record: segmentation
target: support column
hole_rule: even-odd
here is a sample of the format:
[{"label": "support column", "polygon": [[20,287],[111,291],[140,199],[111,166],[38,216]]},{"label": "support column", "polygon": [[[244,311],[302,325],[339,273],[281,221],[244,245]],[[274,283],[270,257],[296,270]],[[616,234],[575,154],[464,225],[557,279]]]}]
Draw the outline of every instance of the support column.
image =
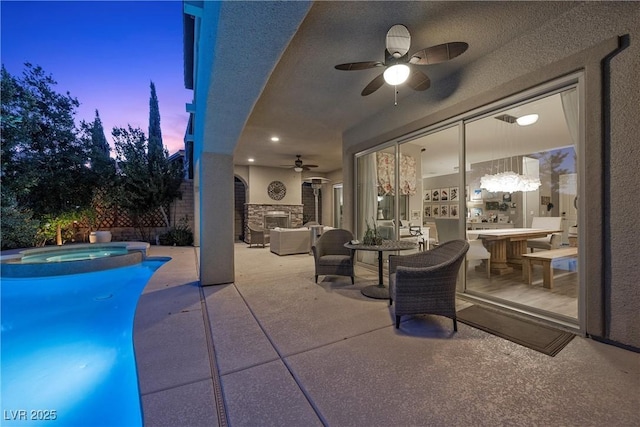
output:
[{"label": "support column", "polygon": [[214,285],[230,283],[234,281],[234,184],[233,155],[203,152],[200,157],[199,166],[200,178],[199,182],[200,218],[200,282],[202,286]]}]

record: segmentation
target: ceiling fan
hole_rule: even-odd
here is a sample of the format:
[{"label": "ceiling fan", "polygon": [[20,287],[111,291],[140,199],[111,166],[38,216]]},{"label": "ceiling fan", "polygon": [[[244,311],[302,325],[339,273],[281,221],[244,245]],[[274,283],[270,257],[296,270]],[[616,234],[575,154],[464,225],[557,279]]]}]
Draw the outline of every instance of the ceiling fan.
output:
[{"label": "ceiling fan", "polygon": [[464,42],[450,42],[426,48],[409,55],[409,50],[411,42],[411,35],[404,25],[398,24],[391,27],[388,31],[386,37],[385,62],[373,61],[348,63],[336,65],[336,69],[345,71],[360,70],[381,67],[385,67],[384,72],[376,77],[362,90],[361,95],[366,96],[376,91],[386,82],[391,85],[398,85],[406,82],[413,89],[417,91],[424,91],[430,87],[430,80],[428,76],[413,66],[434,64],[447,61],[460,55],[467,50],[468,44]]},{"label": "ceiling fan", "polygon": [[311,168],[315,168],[319,166],[317,165],[307,164],[303,164],[303,162],[301,159],[301,155],[296,155],[296,159],[293,166],[289,165],[282,165],[280,166],[288,167],[292,169],[297,172],[307,171],[311,169]]}]

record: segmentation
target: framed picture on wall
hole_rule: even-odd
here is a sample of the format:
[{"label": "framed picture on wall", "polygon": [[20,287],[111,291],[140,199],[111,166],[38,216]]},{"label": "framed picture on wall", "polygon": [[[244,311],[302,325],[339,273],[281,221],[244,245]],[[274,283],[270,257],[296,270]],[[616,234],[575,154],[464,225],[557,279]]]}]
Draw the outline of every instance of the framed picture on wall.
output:
[{"label": "framed picture on wall", "polygon": [[456,203],[459,199],[459,187],[450,187],[449,192],[449,200],[453,202],[455,201]]},{"label": "framed picture on wall", "polygon": [[431,197],[432,190],[428,189],[429,190],[424,190],[424,196],[423,201],[426,202],[431,202]]},{"label": "framed picture on wall", "polygon": [[432,192],[431,201],[434,202],[440,201],[440,190],[438,189],[434,189]]},{"label": "framed picture on wall", "polygon": [[449,217],[449,205],[441,205],[440,208],[440,217]]},{"label": "framed picture on wall", "polygon": [[470,195],[471,199],[471,201],[481,201],[482,199],[482,189],[480,188],[476,188],[474,189],[473,189]]},{"label": "framed picture on wall", "polygon": [[414,222],[415,221],[419,223],[420,219],[421,219],[420,210],[412,210],[411,213],[411,217],[410,221]]},{"label": "framed picture on wall", "polygon": [[470,209],[470,212],[471,218],[478,218],[482,216],[483,214],[483,209],[481,208],[474,207]]},{"label": "framed picture on wall", "polygon": [[459,218],[459,213],[458,209],[459,209],[458,205],[454,204],[449,206],[449,216],[452,218]]},{"label": "framed picture on wall", "polygon": [[449,201],[449,188],[441,188],[440,191],[440,201]]},{"label": "framed picture on wall", "polygon": [[497,192],[490,192],[486,190],[484,190],[483,197],[486,200],[490,200],[499,199],[499,196]]},{"label": "framed picture on wall", "polygon": [[440,206],[438,205],[436,205],[432,207],[432,216],[435,217],[440,217]]},{"label": "framed picture on wall", "polygon": [[498,202],[493,201],[489,202],[486,202],[485,205],[485,209],[488,210],[499,210],[500,203]]},{"label": "framed picture on wall", "polygon": [[424,217],[431,217],[432,215],[432,209],[431,205],[425,205],[424,208]]}]

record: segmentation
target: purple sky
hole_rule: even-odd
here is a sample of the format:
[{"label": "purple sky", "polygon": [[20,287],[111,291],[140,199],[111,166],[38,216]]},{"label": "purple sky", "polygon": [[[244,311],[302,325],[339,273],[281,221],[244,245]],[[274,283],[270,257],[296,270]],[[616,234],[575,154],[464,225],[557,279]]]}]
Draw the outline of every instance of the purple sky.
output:
[{"label": "purple sky", "polygon": [[58,82],[56,90],[61,93],[70,92],[81,104],[77,111],[76,124],[82,120],[93,121],[95,108],[99,110],[107,138],[111,142],[111,131],[114,126],[125,127],[128,123],[148,133],[150,81],[155,83],[160,108],[163,142],[171,154],[184,147],[183,139],[188,117],[184,105],[192,100],[192,92],[183,88],[182,1],[10,1],[2,0],[0,4],[1,24],[1,61],[10,74],[21,77],[25,61],[40,66]]}]

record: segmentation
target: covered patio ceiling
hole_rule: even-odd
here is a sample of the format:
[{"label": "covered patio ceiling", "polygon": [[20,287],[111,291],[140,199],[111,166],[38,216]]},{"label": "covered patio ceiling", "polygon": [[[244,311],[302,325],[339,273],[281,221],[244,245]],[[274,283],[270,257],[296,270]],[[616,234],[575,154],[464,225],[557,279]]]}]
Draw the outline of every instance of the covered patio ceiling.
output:
[{"label": "covered patio ceiling", "polygon": [[[243,122],[234,153],[234,164],[279,167],[293,164],[298,153],[304,162],[319,165],[313,172],[326,173],[342,168],[342,134],[370,117],[409,108],[416,103],[426,103],[456,91],[455,82],[466,78],[465,69],[472,62],[488,55],[505,44],[517,42],[518,37],[541,26],[575,6],[575,2],[448,2],[426,1],[398,2],[336,2],[320,1],[312,4],[272,71],[251,69],[252,58],[260,56],[269,40],[248,34],[240,41],[232,34],[218,31],[216,45],[225,45],[225,37],[233,37],[234,55],[245,55],[246,69],[238,70],[232,64],[225,68],[225,60],[217,51],[215,72],[238,76],[236,84],[241,84],[243,74],[266,73],[268,79],[247,118],[237,117]],[[363,88],[381,72],[380,68],[358,71],[340,71],[333,68],[336,64],[361,61],[384,61],[385,33],[393,24],[403,24],[409,29],[412,38],[409,53],[441,43],[463,41],[470,45],[466,53],[448,62],[420,67],[431,79],[431,89],[418,93],[405,86],[398,86],[398,105],[394,107],[394,89],[386,84],[376,92],[366,97],[360,95]],[[222,19],[243,20],[248,11],[255,10],[256,3],[248,2],[230,9],[224,2]],[[278,33],[277,13],[264,15],[272,27],[270,31]],[[211,99],[211,90],[209,100],[222,107],[233,99]],[[278,142],[271,142],[272,135],[280,138]],[[221,126],[238,126],[230,123]],[[253,20],[261,17],[250,15]],[[250,164],[248,158],[256,159]]]}]

